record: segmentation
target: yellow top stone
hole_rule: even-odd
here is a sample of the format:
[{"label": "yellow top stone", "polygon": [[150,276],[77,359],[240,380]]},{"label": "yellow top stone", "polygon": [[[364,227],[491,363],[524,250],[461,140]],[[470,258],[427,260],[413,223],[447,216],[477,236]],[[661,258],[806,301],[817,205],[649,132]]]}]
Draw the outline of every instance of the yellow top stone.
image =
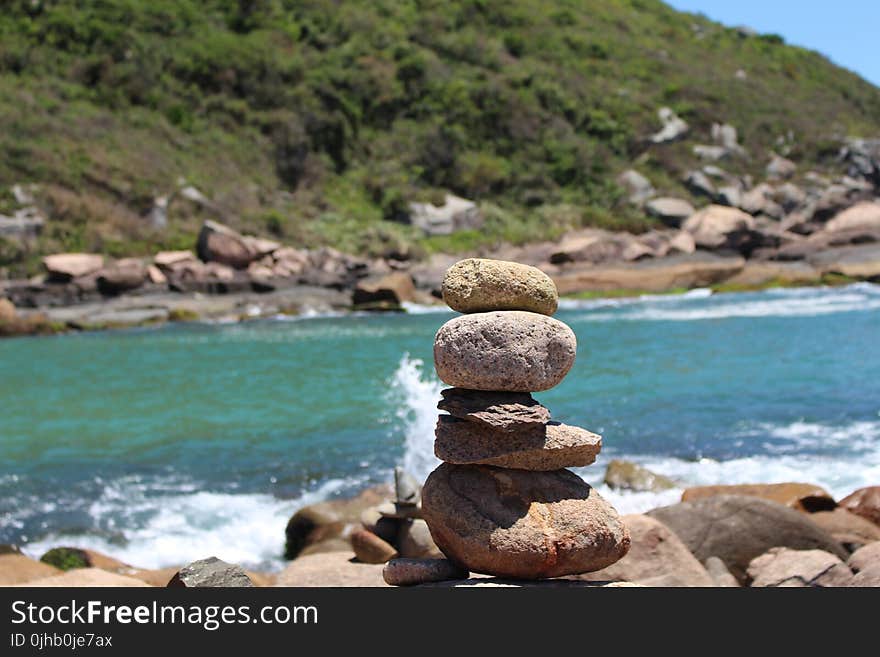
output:
[{"label": "yellow top stone", "polygon": [[458,262],[447,270],[442,285],[443,299],[452,309],[464,313],[470,313],[500,310],[517,310],[528,311],[550,316],[557,310],[558,292],[552,279],[545,273],[534,267],[520,263],[490,259],[470,258]]}]

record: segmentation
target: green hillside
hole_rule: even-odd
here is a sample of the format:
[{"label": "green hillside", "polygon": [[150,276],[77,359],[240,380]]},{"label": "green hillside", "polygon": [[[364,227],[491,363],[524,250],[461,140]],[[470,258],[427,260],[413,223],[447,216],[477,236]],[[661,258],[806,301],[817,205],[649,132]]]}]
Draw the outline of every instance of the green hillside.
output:
[{"label": "green hillside", "polygon": [[[792,135],[791,159],[815,167],[831,161],[844,135],[880,135],[880,90],[814,52],[786,45],[775,35],[747,35],[696,16],[676,12],[657,0],[377,0],[351,1],[317,0],[10,0],[0,16],[0,213],[15,204],[7,191],[12,183],[40,183],[39,200],[50,219],[38,244],[29,251],[10,242],[0,244],[0,263],[25,271],[39,252],[92,249],[115,255],[149,253],[160,247],[191,246],[204,210],[183,204],[172,207],[167,228],[156,231],[143,219],[157,196],[169,194],[185,180],[214,200],[230,225],[300,245],[332,244],[345,250],[378,254],[414,247],[416,253],[504,240],[519,242],[553,235],[570,226],[589,225],[641,229],[650,222],[626,206],[613,179],[634,160],[661,191],[677,192],[693,143],[706,140],[712,121],[730,121],[753,157],[735,166],[760,171],[780,135]],[[441,198],[444,189],[487,204],[486,230],[426,239],[400,221],[410,201]],[[667,104],[691,124],[690,141],[648,148],[646,137],[659,128],[656,110]]]}]

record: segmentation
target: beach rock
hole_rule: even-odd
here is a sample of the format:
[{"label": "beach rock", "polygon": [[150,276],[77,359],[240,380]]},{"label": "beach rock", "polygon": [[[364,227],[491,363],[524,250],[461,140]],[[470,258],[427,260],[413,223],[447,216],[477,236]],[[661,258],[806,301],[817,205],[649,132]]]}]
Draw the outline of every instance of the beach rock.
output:
[{"label": "beach rock", "polygon": [[714,586],[714,581],[704,567],[673,532],[659,521],[641,514],[625,515],[621,519],[631,535],[631,546],[629,552],[617,562],[605,568],[579,577],[591,581],[609,581],[620,580],[632,582],[647,586],[678,587],[707,587]]},{"label": "beach rock", "polygon": [[698,247],[710,249],[730,249],[738,251],[746,251],[756,243],[755,232],[755,221],[750,215],[735,208],[717,205],[711,205],[694,214],[685,221],[683,228],[692,234]]},{"label": "beach rock", "polygon": [[0,544],[0,556],[4,555],[13,554],[23,554],[18,546],[13,544]]},{"label": "beach rock", "polygon": [[302,507],[289,519],[285,532],[286,537],[285,554],[286,559],[294,559],[306,546],[336,537],[346,538],[344,545],[347,551],[349,547],[347,539],[347,532],[360,523],[360,516],[365,509],[378,506],[390,498],[393,492],[391,487],[383,484],[366,489],[354,498],[330,500]]},{"label": "beach rock", "polygon": [[835,555],[819,550],[797,550],[780,547],[774,547],[764,554],[753,559],[748,566],[747,573],[753,587],[836,587],[849,585],[853,577],[852,571]]},{"label": "beach rock", "polygon": [[450,416],[439,416],[437,425],[434,450],[436,457],[448,463],[463,464],[478,464],[535,471],[557,470],[568,467],[582,467],[593,463],[601,448],[601,437],[582,428],[556,423],[550,423],[534,429],[525,429],[512,433],[499,431]]},{"label": "beach rock", "polygon": [[465,315],[452,319],[442,326],[435,337],[434,358],[438,377],[450,386],[481,390],[524,392],[542,391],[552,388],[562,380],[574,364],[576,349],[576,336],[567,325],[544,315],[521,311],[498,311]]},{"label": "beach rock", "polygon": [[167,285],[167,277],[157,265],[149,265],[147,268],[147,281],[155,285]]},{"label": "beach rock", "polygon": [[361,516],[361,522],[364,528],[376,535],[385,541],[391,543],[395,542],[398,534],[401,522],[401,519],[387,517],[382,515],[378,506],[364,510]]},{"label": "beach rock", "polygon": [[246,269],[249,264],[260,256],[245,239],[243,235],[224,225],[215,221],[207,220],[203,224],[197,239],[196,251],[200,259],[206,262],[215,262],[226,265],[235,269]]},{"label": "beach rock", "polygon": [[876,525],[880,526],[880,486],[870,486],[855,491],[840,501],[839,506],[847,510],[872,522]]},{"label": "beach rock", "polygon": [[551,315],[557,310],[558,295],[555,285],[550,277],[537,268],[514,262],[476,258],[469,258],[458,262],[447,270],[442,283],[442,294],[444,302],[454,310],[464,313],[471,313],[495,310],[519,310]]},{"label": "beach rock", "polygon": [[638,492],[659,491],[677,487],[677,483],[669,478],[651,471],[635,463],[618,459],[612,459],[606,469],[604,483],[614,490],[629,490]]},{"label": "beach rock", "polygon": [[700,196],[704,196],[710,199],[715,199],[717,192],[715,186],[709,178],[701,171],[694,170],[687,173],[684,179],[684,183],[688,190],[695,195]]},{"label": "beach rock", "polygon": [[603,231],[588,228],[588,230],[568,235],[559,242],[548,256],[550,264],[582,263],[599,263],[611,260],[620,259],[628,242],[622,235],[616,235]]},{"label": "beach rock", "polygon": [[275,584],[276,587],[382,587],[386,586],[382,576],[383,564],[366,564],[351,560],[350,553],[332,552],[302,556],[289,563],[283,571],[279,574]]},{"label": "beach rock", "polygon": [[156,254],[153,259],[153,264],[161,269],[168,269],[185,262],[196,262],[197,258],[193,252],[188,250],[183,250],[179,251],[163,251]]},{"label": "beach rock", "polygon": [[475,202],[450,194],[446,194],[443,205],[437,206],[430,203],[411,203],[409,207],[409,219],[411,224],[420,229],[427,235],[448,235],[460,230],[472,230],[480,228],[484,222],[484,217]]},{"label": "beach rock", "polygon": [[103,294],[112,295],[141,287],[147,281],[147,267],[139,258],[124,258],[113,263],[98,272],[97,284],[98,288]]},{"label": "beach rock", "polygon": [[443,463],[429,476],[423,488],[423,513],[435,542],[447,557],[473,571],[502,576],[529,579],[547,578],[593,571],[609,566],[625,555],[630,548],[630,536],[615,510],[588,485],[570,471],[540,472],[501,469],[488,466],[453,465]]},{"label": "beach rock", "polygon": [[16,308],[11,301],[5,298],[0,298],[0,323],[5,322],[11,322],[17,319],[17,315]]},{"label": "beach rock", "polygon": [[58,587],[62,588],[75,587],[149,587],[150,585],[139,579],[109,572],[98,568],[80,568],[47,577],[18,584],[15,586],[36,587]]},{"label": "beach rock", "polygon": [[453,416],[497,431],[514,432],[524,429],[543,427],[550,419],[550,411],[539,403],[528,393],[471,390],[460,388],[448,388],[441,391],[442,399],[438,404],[438,409],[446,411]]},{"label": "beach rock", "polygon": [[616,181],[625,191],[629,202],[633,204],[638,205],[643,203],[655,194],[655,190],[649,180],[642,174],[632,169],[621,172]]},{"label": "beach rock", "polygon": [[834,232],[857,229],[864,229],[880,231],[880,202],[861,202],[843,211],[836,215],[825,224],[825,230]]},{"label": "beach rock", "polygon": [[734,576],[743,584],[747,579],[746,570],[752,559],[763,554],[773,547],[786,547],[798,550],[820,549],[845,559],[848,554],[834,538],[811,521],[809,515],[761,498],[738,495],[719,495],[650,510],[648,515],[662,522],[675,532],[696,557],[701,561],[713,556],[721,558]]},{"label": "beach rock", "polygon": [[685,502],[721,495],[739,495],[756,497],[772,501],[797,510],[809,513],[832,510],[836,507],[836,503],[829,493],[819,486],[807,483],[790,482],[774,484],[745,484],[701,486],[688,488],[683,492],[681,500]]},{"label": "beach rock", "polygon": [[400,504],[417,505],[420,500],[420,492],[421,486],[414,476],[398,465],[394,470],[395,503]]},{"label": "beach rock", "polygon": [[667,197],[660,197],[649,200],[644,207],[647,214],[659,219],[668,226],[677,227],[695,212],[693,205],[687,201],[682,199]]},{"label": "beach rock", "polygon": [[384,275],[369,277],[357,282],[353,294],[352,301],[355,306],[371,304],[389,304],[393,306],[399,306],[404,302],[413,302],[416,298],[416,289],[412,278],[408,273],[400,272],[395,272]]},{"label": "beach rock", "polygon": [[30,558],[22,554],[14,553],[0,554],[0,586],[11,586],[61,574],[61,570],[48,564]]},{"label": "beach rock", "polygon": [[225,588],[240,587],[254,587],[253,583],[242,568],[237,565],[227,563],[215,557],[210,557],[205,559],[195,561],[182,568],[169,581],[166,587],[173,588],[181,587],[196,588],[221,587]]},{"label": "beach rock", "polygon": [[383,569],[383,578],[386,583],[392,586],[408,586],[432,582],[437,582],[449,580],[465,579],[469,577],[469,572],[460,566],[444,558],[432,558],[428,559],[416,558],[398,558],[388,562]]},{"label": "beach rock", "polygon": [[356,558],[363,563],[372,564],[377,564],[384,563],[398,555],[397,550],[391,545],[371,532],[365,529],[357,529],[352,532],[350,536],[351,545],[354,551]]},{"label": "beach rock", "polygon": [[687,254],[694,253],[696,249],[696,244],[692,235],[686,231],[682,230],[674,234],[669,240],[667,254],[673,254],[678,253]]},{"label": "beach rock", "polygon": [[705,560],[704,567],[711,577],[716,587],[740,587],[740,583],[737,580],[731,573],[723,561],[715,555]]},{"label": "beach rock", "polygon": [[880,566],[880,540],[866,545],[856,550],[848,559],[847,564],[853,571],[857,573],[870,567]]},{"label": "beach rock", "polygon": [[694,253],[670,256],[664,258],[643,260],[635,263],[623,263],[604,266],[571,269],[553,276],[561,295],[584,291],[613,290],[632,290],[648,292],[660,292],[680,288],[706,287],[725,280],[742,271],[746,261],[741,256],[721,256],[704,251]]},{"label": "beach rock", "polygon": [[880,279],[880,243],[827,249],[808,257],[809,263],[824,273],[835,273],[853,278],[869,280]]},{"label": "beach rock", "polygon": [[875,588],[880,587],[880,564],[875,563],[856,574],[850,581],[849,586],[852,587],[870,587]]},{"label": "beach rock", "polygon": [[785,179],[789,178],[795,173],[797,168],[795,163],[788,159],[775,154],[773,154],[771,159],[765,169],[766,174],[769,179]]},{"label": "beach rock", "polygon": [[669,107],[661,107],[658,111],[658,117],[663,125],[661,130],[651,136],[651,142],[658,144],[674,141],[682,138],[688,132],[689,128],[688,124],[682,119]]},{"label": "beach rock", "polygon": [[98,254],[78,253],[66,253],[46,256],[42,259],[43,265],[47,271],[50,279],[54,281],[65,282],[94,273],[102,268],[104,261],[103,256]]},{"label": "beach rock", "polygon": [[421,509],[419,505],[407,504],[400,504],[392,502],[388,502],[378,506],[377,508],[380,514],[386,518],[402,520],[421,518]]},{"label": "beach rock", "polygon": [[832,511],[824,511],[812,514],[809,518],[830,534],[848,550],[852,552],[866,545],[880,540],[880,527],[869,521],[843,508],[839,508]]},{"label": "beach rock", "polygon": [[440,558],[444,556],[433,540],[426,522],[421,519],[403,520],[399,526],[399,531],[396,542],[400,556],[407,558]]}]

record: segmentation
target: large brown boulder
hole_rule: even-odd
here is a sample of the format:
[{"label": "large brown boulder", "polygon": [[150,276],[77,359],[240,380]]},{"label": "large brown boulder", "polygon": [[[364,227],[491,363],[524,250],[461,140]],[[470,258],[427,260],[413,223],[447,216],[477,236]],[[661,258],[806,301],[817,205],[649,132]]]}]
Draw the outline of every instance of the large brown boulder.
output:
[{"label": "large brown boulder", "polygon": [[866,229],[880,232],[880,202],[861,202],[839,213],[826,223],[825,229],[832,232],[859,229],[863,230]]},{"label": "large brown boulder", "polygon": [[422,512],[437,545],[447,557],[474,572],[525,579],[540,579],[594,571],[611,565],[626,554],[630,546],[629,533],[614,509],[587,484],[571,471],[530,472],[485,466],[455,465],[443,463],[429,476],[422,491]]},{"label": "large brown boulder", "polygon": [[414,301],[417,293],[412,277],[407,273],[399,272],[394,272],[380,276],[369,277],[358,282],[353,293],[352,301],[355,306],[386,304],[395,307],[400,306],[401,303]]},{"label": "large brown boulder", "polygon": [[377,506],[392,497],[392,489],[388,484],[384,484],[366,489],[354,498],[330,500],[302,507],[289,520],[285,530],[286,538],[285,556],[289,559],[295,558],[302,550],[311,545],[340,539],[335,545],[343,550],[350,550],[348,536],[353,529],[360,526],[360,516],[367,509]]},{"label": "large brown boulder", "polygon": [[861,517],[842,508],[838,508],[833,511],[825,511],[812,514],[811,519],[831,535],[840,543],[850,551],[854,551],[872,542],[880,541],[880,527]]},{"label": "large brown boulder", "polygon": [[497,311],[464,315],[450,320],[439,329],[434,341],[434,359],[438,377],[451,386],[481,390],[521,392],[543,391],[552,388],[562,380],[574,364],[577,342],[574,332],[563,323],[541,314],[521,311]]},{"label": "large brown boulder", "polygon": [[692,501],[720,495],[742,495],[770,500],[797,510],[810,513],[833,510],[836,506],[834,499],[821,487],[807,483],[790,482],[774,484],[746,484],[701,486],[688,488],[682,493],[682,502]]},{"label": "large brown boulder", "polygon": [[752,216],[738,209],[730,207],[717,205],[710,205],[691,216],[683,223],[683,229],[691,233],[696,243],[700,247],[708,249],[727,249],[748,252],[756,245],[755,221]]},{"label": "large brown boulder", "polygon": [[105,260],[100,254],[76,253],[64,253],[45,256],[42,261],[50,279],[64,282],[92,274],[101,269]]},{"label": "large brown boulder", "polygon": [[12,302],[5,298],[0,297],[0,323],[16,321],[17,313],[16,308]]},{"label": "large brown boulder", "polygon": [[246,269],[251,262],[262,257],[259,251],[252,242],[247,240],[243,235],[224,225],[217,222],[208,220],[203,225],[198,236],[196,248],[199,258],[206,262],[215,262],[239,269]]},{"label": "large brown boulder", "polygon": [[484,426],[486,428],[504,432],[517,432],[523,429],[543,427],[551,418],[550,411],[539,403],[528,393],[471,390],[460,388],[448,388],[441,391],[442,398],[437,407],[455,417]]},{"label": "large brown boulder", "polygon": [[608,464],[603,482],[614,490],[628,490],[640,492],[651,491],[659,491],[677,487],[676,482],[669,478],[654,472],[638,464],[628,461],[613,458]]},{"label": "large brown boulder", "polygon": [[741,582],[747,582],[746,570],[751,560],[774,547],[787,547],[800,550],[817,549],[831,553],[842,559],[847,558],[847,552],[834,538],[810,520],[808,515],[771,501],[756,497],[737,495],[720,495],[681,503],[652,510],[646,514],[669,526],[701,562],[714,555],[722,559],[735,577]]},{"label": "large brown boulder", "polygon": [[568,467],[583,467],[593,463],[602,446],[601,436],[578,427],[555,423],[511,433],[502,432],[450,416],[440,416],[436,427],[435,454],[442,461],[459,464],[478,464],[537,471],[557,470]]},{"label": "large brown boulder", "polygon": [[10,553],[0,555],[0,586],[10,586],[24,583],[60,574],[61,570],[53,566],[30,558],[22,554]]},{"label": "large brown boulder", "polygon": [[442,283],[443,300],[454,310],[464,313],[481,312],[496,310],[520,310],[551,315],[557,310],[558,294],[552,279],[537,268],[514,262],[475,258],[470,258],[458,262],[447,270]]},{"label": "large brown boulder", "polygon": [[840,501],[839,506],[880,526],[880,486],[870,486],[855,491]]},{"label": "large brown boulder", "polygon": [[275,584],[276,587],[382,587],[387,586],[382,575],[383,565],[359,563],[351,558],[351,553],[331,552],[302,556],[289,563],[285,569],[279,574]]},{"label": "large brown boulder", "polygon": [[605,568],[579,577],[593,581],[611,581],[620,580],[633,582],[646,586],[681,587],[691,586],[702,587],[710,587],[716,584],[703,565],[695,558],[674,532],[657,520],[641,514],[625,515],[621,519],[629,531],[631,538],[631,546],[629,552],[617,562]]},{"label": "large brown boulder", "polygon": [[776,547],[750,561],[747,571],[752,587],[828,587],[849,586],[854,573],[835,555],[819,550],[794,550],[780,547]]},{"label": "large brown boulder", "polygon": [[123,258],[98,271],[97,285],[101,292],[108,295],[117,294],[141,287],[147,281],[147,266],[139,258]]}]

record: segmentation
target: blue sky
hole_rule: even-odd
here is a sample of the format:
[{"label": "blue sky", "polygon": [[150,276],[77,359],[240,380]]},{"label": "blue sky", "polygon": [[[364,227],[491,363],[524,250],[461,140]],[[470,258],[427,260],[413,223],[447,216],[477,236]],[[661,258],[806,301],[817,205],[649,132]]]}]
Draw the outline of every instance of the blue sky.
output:
[{"label": "blue sky", "polygon": [[876,85],[880,85],[880,54],[877,49],[880,35],[880,0],[665,0],[669,4],[679,10],[704,14],[711,19],[731,26],[747,25],[763,33],[781,34],[787,42],[816,50],[824,54],[837,64],[853,70]]}]

